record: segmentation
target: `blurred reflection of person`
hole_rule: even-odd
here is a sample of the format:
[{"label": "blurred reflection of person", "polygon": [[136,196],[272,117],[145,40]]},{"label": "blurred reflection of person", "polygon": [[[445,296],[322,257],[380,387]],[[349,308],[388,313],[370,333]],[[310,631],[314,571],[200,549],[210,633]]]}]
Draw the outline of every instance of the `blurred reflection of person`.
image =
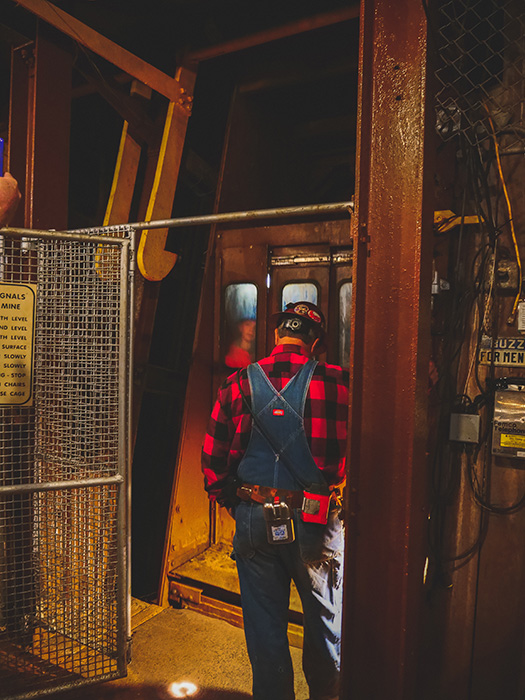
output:
[{"label": "blurred reflection of person", "polygon": [[254,350],[256,330],[256,324],[255,320],[249,319],[243,319],[238,325],[238,336],[235,341],[231,344],[225,359],[225,364],[231,368],[242,368],[246,367],[254,361]]}]

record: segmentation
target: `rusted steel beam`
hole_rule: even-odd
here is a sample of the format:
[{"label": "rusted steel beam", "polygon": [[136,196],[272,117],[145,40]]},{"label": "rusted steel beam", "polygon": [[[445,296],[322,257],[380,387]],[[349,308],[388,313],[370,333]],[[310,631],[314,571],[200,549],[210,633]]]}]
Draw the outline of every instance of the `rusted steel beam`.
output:
[{"label": "rusted steel beam", "polygon": [[46,228],[67,229],[69,169],[69,139],[72,56],[47,39],[45,28],[40,28],[35,42],[13,50],[12,63],[9,138],[9,166],[20,184],[24,197],[24,207],[20,209],[12,223],[16,226],[22,224],[28,228]]},{"label": "rusted steel beam", "polygon": [[166,97],[172,101],[177,101],[181,94],[181,87],[178,81],[129,52],[46,0],[17,0],[18,4],[103,58]]},{"label": "rusted steel beam", "polygon": [[203,61],[257,46],[274,41],[335,24],[359,17],[359,2],[354,5],[328,13],[302,19],[298,21],[268,30],[259,32],[249,36],[239,38],[228,42],[194,51],[190,53],[189,58],[194,61]]},{"label": "rusted steel beam", "polygon": [[360,82],[355,210],[352,227],[354,245],[350,425],[344,620],[343,635],[343,674],[341,696],[362,700],[412,700],[415,696],[415,672],[426,541],[426,403],[430,346],[430,305],[432,238],[431,181],[424,177],[428,147],[430,111],[426,109],[426,19],[422,4],[411,0],[363,0],[361,9]]},{"label": "rusted steel beam", "polygon": [[27,221],[28,227],[61,229],[67,227],[68,215],[69,171],[69,152],[71,108],[72,69],[73,57],[47,38],[47,28],[41,27],[38,32],[36,43],[33,100],[30,106],[30,151],[28,159],[29,177],[31,184],[31,197],[27,191],[24,199],[31,202],[31,212]]},{"label": "rusted steel beam", "polygon": [[[10,99],[9,104],[9,126],[7,162],[5,169],[12,173],[17,180],[22,193],[26,194],[26,165],[28,142],[27,134],[28,118],[29,64],[34,61],[34,55],[35,45],[33,41],[23,46],[11,49]],[[23,206],[19,206],[11,222],[12,227],[22,227],[26,226],[25,215],[26,202],[24,200]]]}]

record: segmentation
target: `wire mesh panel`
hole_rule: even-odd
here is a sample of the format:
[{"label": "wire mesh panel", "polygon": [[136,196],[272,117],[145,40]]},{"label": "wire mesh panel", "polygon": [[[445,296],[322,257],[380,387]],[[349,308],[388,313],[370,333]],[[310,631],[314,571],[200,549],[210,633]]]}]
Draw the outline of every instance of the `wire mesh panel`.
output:
[{"label": "wire mesh panel", "polygon": [[505,138],[504,146],[510,150],[522,144],[525,133],[524,111],[525,99],[525,3],[521,0],[446,0],[436,3],[434,19],[437,23],[437,40],[441,64],[435,73],[441,86],[437,95],[437,123],[440,134],[446,140],[459,132],[463,133],[471,144],[494,134]]},{"label": "wire mesh panel", "polygon": [[[0,447],[0,697],[20,698],[98,680],[125,675],[127,648],[127,484],[129,404],[129,291],[130,234],[124,229],[107,243],[89,234],[44,234],[26,239],[4,234],[1,238],[0,255]],[[35,300],[33,317],[18,307],[26,288]],[[3,312],[3,301],[12,305]]]}]

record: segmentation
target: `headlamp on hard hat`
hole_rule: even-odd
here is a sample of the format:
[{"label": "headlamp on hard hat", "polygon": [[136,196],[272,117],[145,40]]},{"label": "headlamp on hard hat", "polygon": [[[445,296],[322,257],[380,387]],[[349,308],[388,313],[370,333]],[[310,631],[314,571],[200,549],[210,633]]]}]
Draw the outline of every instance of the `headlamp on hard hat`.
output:
[{"label": "headlamp on hard hat", "polygon": [[288,330],[296,334],[311,334],[314,338],[316,334],[311,323],[303,319],[297,318],[286,318],[279,324],[278,328],[284,330]]}]

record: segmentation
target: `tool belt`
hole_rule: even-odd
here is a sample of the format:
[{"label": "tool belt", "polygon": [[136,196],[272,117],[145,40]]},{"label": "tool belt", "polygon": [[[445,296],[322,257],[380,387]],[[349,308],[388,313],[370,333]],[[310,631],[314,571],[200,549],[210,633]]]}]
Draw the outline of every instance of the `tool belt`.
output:
[{"label": "tool belt", "polygon": [[303,500],[304,496],[302,491],[298,491],[288,490],[249,484],[242,484],[237,490],[237,496],[244,501],[252,501],[263,504],[271,500],[273,502],[276,498],[287,503],[289,507],[293,509],[302,507]]},{"label": "tool belt", "polygon": [[342,493],[345,483],[341,484],[327,488],[328,493],[318,494],[313,490],[298,491],[248,484],[242,484],[237,490],[237,496],[244,501],[252,501],[263,504],[282,502],[286,503],[290,509],[301,509],[301,518],[307,522],[315,522],[326,523],[329,511],[342,509]]}]

